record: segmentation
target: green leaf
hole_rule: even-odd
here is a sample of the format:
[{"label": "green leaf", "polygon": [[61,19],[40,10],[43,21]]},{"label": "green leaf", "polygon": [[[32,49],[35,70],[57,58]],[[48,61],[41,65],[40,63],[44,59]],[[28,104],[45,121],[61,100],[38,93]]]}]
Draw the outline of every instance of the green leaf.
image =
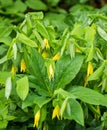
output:
[{"label": "green leaf", "polygon": [[13,9],[19,11],[20,12],[24,12],[27,8],[26,4],[24,4],[21,0],[17,0],[19,1],[16,1],[13,7]]},{"label": "green leaf", "polygon": [[43,106],[40,110],[41,115],[40,122],[41,127],[43,125],[43,121],[47,120],[46,119],[47,113],[47,105]]},{"label": "green leaf", "polygon": [[1,38],[6,37],[8,37],[12,31],[13,27],[14,26],[8,25],[10,26],[0,26],[0,36]]},{"label": "green leaf", "polygon": [[23,100],[25,100],[26,96],[27,97],[29,90],[29,85],[27,76],[26,76],[18,80],[17,81],[17,85],[16,90],[19,97]]},{"label": "green leaf", "polygon": [[89,0],[80,0],[80,3],[84,3],[88,1]]},{"label": "green leaf", "polygon": [[32,106],[34,104],[34,100],[36,95],[33,93],[29,93],[25,100],[22,102],[22,109],[27,108],[25,107]]},{"label": "green leaf", "polygon": [[8,77],[6,81],[5,88],[5,97],[8,99],[10,95],[12,87],[11,77]]},{"label": "green leaf", "polygon": [[37,47],[37,43],[35,43],[35,42],[25,35],[21,33],[18,33],[18,35],[17,40],[22,43],[31,47]]},{"label": "green leaf", "polygon": [[74,26],[73,30],[71,32],[71,36],[74,37],[74,38],[84,42],[86,42],[86,40],[84,38],[83,40],[84,28],[80,23],[75,23]]},{"label": "green leaf", "polygon": [[81,105],[74,99],[69,98],[64,112],[63,115],[64,119],[74,120],[78,123],[83,126],[84,124],[84,120],[83,111]]},{"label": "green leaf", "polygon": [[105,62],[103,62],[101,66],[92,74],[88,77],[88,81],[95,80],[99,79],[100,77],[103,73],[104,68],[105,66]]},{"label": "green leaf", "polygon": [[65,29],[61,38],[61,46],[62,44],[61,52],[61,56],[62,56],[67,45],[67,44],[69,37],[68,29]]},{"label": "green leaf", "polygon": [[27,6],[31,8],[31,9],[38,10],[47,10],[47,7],[42,1],[38,0],[27,0],[26,2]]},{"label": "green leaf", "polygon": [[3,62],[7,61],[7,56],[5,56],[0,59],[0,64],[5,63]]},{"label": "green leaf", "polygon": [[45,46],[45,45],[43,40],[39,33],[35,30],[33,30],[33,32],[35,36],[39,42],[42,48],[43,50]]},{"label": "green leaf", "polygon": [[61,88],[58,89],[54,91],[54,95],[60,95],[64,98],[68,98],[66,97],[70,98],[74,98],[75,100],[76,97],[70,93],[65,90],[64,90]]},{"label": "green leaf", "polygon": [[6,120],[11,121],[9,120],[13,120],[17,117],[13,116],[7,115]]},{"label": "green leaf", "polygon": [[51,89],[49,85],[49,83],[46,67],[44,61],[44,60],[41,55],[36,51],[38,50],[32,49],[31,52],[30,58],[29,56],[27,62],[28,63],[28,65],[27,63],[30,73],[35,77],[30,79],[34,81],[32,82],[36,85],[34,86],[38,86],[37,90],[38,89],[40,88],[41,90],[42,91],[40,95],[44,93],[42,93],[44,90],[46,92],[47,90],[48,95],[50,93],[50,89]]},{"label": "green leaf", "polygon": [[9,72],[6,72],[0,71],[0,82],[1,84],[5,84],[8,77],[11,77],[13,75]]},{"label": "green leaf", "polygon": [[13,50],[14,60],[16,60],[17,56],[17,45],[15,44],[13,44]]},{"label": "green leaf", "polygon": [[51,99],[52,98],[48,98],[41,96],[36,96],[34,100],[35,105],[36,103],[41,109],[42,107],[42,106],[48,103]]},{"label": "green leaf", "polygon": [[57,5],[60,0],[47,0],[47,2],[48,2],[50,6],[57,6]]},{"label": "green leaf", "polygon": [[13,0],[9,0],[8,2],[3,0],[0,0],[2,7],[12,6],[11,5],[13,4]]},{"label": "green leaf", "polygon": [[43,19],[44,15],[43,12],[39,11],[40,12],[30,12],[26,15],[29,15],[33,18],[31,19],[38,20]]},{"label": "green leaf", "polygon": [[107,41],[107,33],[99,26],[98,25],[97,30],[99,34],[103,39]]},{"label": "green leaf", "polygon": [[106,21],[107,21],[107,17],[102,14],[88,14],[88,17],[89,15],[92,19],[96,20],[94,19],[100,19]]},{"label": "green leaf", "polygon": [[34,23],[36,24],[36,28],[34,28],[38,30],[37,31],[45,38],[49,40],[49,36],[48,32],[45,27],[41,22],[37,21]]},{"label": "green leaf", "polygon": [[56,64],[55,76],[53,85],[55,89],[56,88],[63,88],[75,78],[81,67],[83,62],[84,56],[80,55],[76,55],[76,57],[72,59],[71,60],[70,56],[66,56],[60,59]]},{"label": "green leaf", "polygon": [[[17,13],[22,12],[23,13],[27,8],[26,4],[25,4],[20,0],[16,1],[13,2],[15,3],[11,6],[8,6],[6,9],[6,13],[9,14],[19,14]],[[19,7],[20,7],[20,8],[19,9]],[[23,15],[23,14],[22,13],[22,15]]]},{"label": "green leaf", "polygon": [[87,57],[87,61],[86,59],[87,62],[92,60],[94,56],[94,49],[93,45],[92,45],[89,50],[88,56]]},{"label": "green leaf", "polygon": [[63,116],[63,114],[67,105],[68,99],[69,98],[65,98],[65,100],[63,102],[61,106],[60,112],[61,120]]},{"label": "green leaf", "polygon": [[30,93],[27,97],[22,103],[22,107],[23,109],[29,106],[33,106],[31,105],[36,104],[41,108],[42,108],[42,106],[48,103],[51,99],[52,98],[48,98],[43,96],[38,96],[33,93]]},{"label": "green leaf", "polygon": [[86,40],[88,45],[94,44],[93,43],[93,42],[95,38],[96,31],[93,26],[89,27],[90,26],[86,26],[85,31],[85,40]]},{"label": "green leaf", "polygon": [[0,119],[0,129],[3,130],[5,130],[3,128],[7,129],[6,128],[8,124],[8,121],[7,120],[3,120],[1,121]]},{"label": "green leaf", "polygon": [[107,106],[107,97],[106,97],[103,95],[99,93],[94,90],[87,88],[86,88],[79,86],[75,86],[70,89],[68,91],[76,97],[84,102],[95,105],[98,105]]}]

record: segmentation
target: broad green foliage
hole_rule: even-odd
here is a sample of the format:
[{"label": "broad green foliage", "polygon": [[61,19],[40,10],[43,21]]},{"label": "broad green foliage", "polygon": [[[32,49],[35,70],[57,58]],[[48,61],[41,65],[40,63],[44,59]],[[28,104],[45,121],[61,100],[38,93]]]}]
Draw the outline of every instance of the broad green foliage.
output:
[{"label": "broad green foliage", "polygon": [[[106,109],[107,105],[107,50],[107,27],[106,6],[100,9],[95,9],[89,6],[79,5],[73,6],[69,11],[69,15],[66,11],[59,9],[59,14],[52,12],[31,12],[24,14],[28,8],[34,10],[50,10],[58,4],[61,0],[48,0],[44,1],[40,0],[27,0],[23,1],[19,0],[17,1],[9,0],[9,2],[5,2],[4,0],[0,0],[0,13],[5,15],[12,14],[16,21],[9,19],[0,18],[0,82],[0,129],[14,129],[16,130],[21,128],[22,130],[33,129],[33,126],[36,126],[38,130],[70,130],[71,128],[77,130],[88,130],[99,129],[97,130],[107,129],[107,113]],[[22,19],[24,20],[15,26],[11,23],[17,23]],[[79,3],[84,3],[89,0],[80,0]],[[47,4],[51,4],[49,8]],[[65,3],[71,1],[67,0]],[[21,9],[18,8],[19,5]],[[75,2],[71,4],[75,4]]]}]

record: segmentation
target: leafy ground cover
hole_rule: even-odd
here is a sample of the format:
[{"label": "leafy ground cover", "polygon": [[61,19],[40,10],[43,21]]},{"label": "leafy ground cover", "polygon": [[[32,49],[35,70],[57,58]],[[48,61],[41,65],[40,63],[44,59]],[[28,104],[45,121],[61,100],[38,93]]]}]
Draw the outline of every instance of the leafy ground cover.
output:
[{"label": "leafy ground cover", "polygon": [[[17,1],[9,0],[9,2],[4,0],[0,0],[0,15],[1,13],[0,22],[0,130],[27,130],[31,129],[46,130],[71,130],[69,129],[78,130],[107,130],[107,56],[107,11],[107,6],[102,0],[100,3],[100,7],[105,4],[101,9],[91,6],[95,1],[82,0],[73,2],[69,0],[62,2],[59,0],[48,0],[44,1],[36,0],[38,1],[30,0],[23,1],[19,0]],[[65,4],[64,8],[60,8]],[[90,6],[86,4],[87,2]]]}]

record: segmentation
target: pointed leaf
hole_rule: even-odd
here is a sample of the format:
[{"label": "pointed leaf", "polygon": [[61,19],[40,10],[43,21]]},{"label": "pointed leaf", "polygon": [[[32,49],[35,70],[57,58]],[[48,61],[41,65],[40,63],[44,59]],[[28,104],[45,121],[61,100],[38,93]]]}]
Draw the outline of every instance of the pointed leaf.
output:
[{"label": "pointed leaf", "polygon": [[0,64],[5,63],[3,62],[7,61],[7,56],[3,56],[5,57],[0,58]]},{"label": "pointed leaf", "polygon": [[42,1],[38,0],[27,0],[26,2],[27,6],[31,8],[31,9],[38,10],[47,10],[47,7]]},{"label": "pointed leaf", "polygon": [[107,97],[106,97],[103,95],[99,93],[94,90],[88,89],[90,88],[86,88],[79,86],[73,86],[75,87],[71,88],[71,91],[69,88],[69,92],[79,99],[83,101],[84,102],[95,105],[98,105],[107,106]]},{"label": "pointed leaf", "polygon": [[30,39],[30,38],[25,35],[21,33],[19,33],[18,36],[18,38],[17,38],[19,42],[20,42],[31,47],[37,47],[37,43],[34,43],[36,42]]},{"label": "pointed leaf", "polygon": [[62,104],[61,107],[60,112],[61,118],[62,120],[63,114],[67,105],[68,99],[69,98],[65,98],[65,99]]},{"label": "pointed leaf", "polygon": [[106,40],[107,42],[107,34],[99,25],[97,29],[99,34],[104,40]]},{"label": "pointed leaf", "polygon": [[54,95],[60,95],[64,98],[68,98],[66,97],[70,98],[74,98],[75,100],[76,97],[70,93],[65,90],[64,90],[61,88],[58,89],[54,91]]},{"label": "pointed leaf", "polygon": [[26,96],[27,97],[29,89],[29,85],[27,76],[26,76],[22,78],[17,81],[17,85],[16,90],[19,97],[23,100],[25,100]]},{"label": "pointed leaf", "polygon": [[13,50],[14,56],[14,60],[16,60],[17,56],[17,45],[15,44],[13,44]]},{"label": "pointed leaf", "polygon": [[5,84],[7,79],[7,78],[12,76],[12,73],[8,72],[6,72],[0,71],[0,82],[1,84]]},{"label": "pointed leaf", "polygon": [[61,56],[62,56],[67,45],[67,44],[69,37],[68,29],[65,29],[61,38],[61,46],[62,44],[61,52]]},{"label": "pointed leaf", "polygon": [[87,62],[92,60],[94,55],[94,49],[93,44],[89,50],[88,56],[87,57],[87,61],[86,59]]},{"label": "pointed leaf", "polygon": [[103,72],[105,66],[105,62],[103,62],[101,66],[92,74],[88,77],[88,81],[95,80],[99,79]]},{"label": "pointed leaf", "polygon": [[93,44],[93,42],[95,38],[96,31],[94,27],[92,25],[91,27],[87,26],[85,29],[85,40],[87,41],[87,45],[89,45]]},{"label": "pointed leaf", "polygon": [[6,81],[5,88],[5,97],[8,99],[10,95],[12,87],[11,77],[8,77]]},{"label": "pointed leaf", "polygon": [[69,98],[67,103],[66,108],[63,115],[64,119],[74,120],[81,125],[84,125],[84,120],[83,111],[81,105],[74,99]]},{"label": "pointed leaf", "polygon": [[45,27],[41,22],[37,21],[36,22],[36,28],[39,33],[45,38],[49,40],[49,36],[48,32]]},{"label": "pointed leaf", "polygon": [[30,93],[24,101],[23,100],[22,107],[23,109],[29,106],[33,106],[31,105],[36,104],[41,108],[42,108],[42,106],[48,103],[51,99],[52,98],[47,98],[43,96],[38,96],[33,93],[31,93],[31,95]]},{"label": "pointed leaf", "polygon": [[54,89],[55,87],[60,88],[60,87],[62,88],[66,87],[64,86],[66,85],[72,81],[75,77],[79,71],[81,67],[83,62],[84,56],[80,55],[77,55],[75,58],[71,59],[70,56],[66,56],[59,60],[56,64],[55,78],[54,81]]},{"label": "pointed leaf", "polygon": [[32,49],[31,54],[27,62],[28,62],[28,67],[30,71],[30,72],[34,77],[34,81],[35,79],[34,83],[38,86],[43,89],[45,89],[45,91],[49,90],[49,85],[47,84],[49,84],[47,72],[44,61],[42,57],[36,50]]}]

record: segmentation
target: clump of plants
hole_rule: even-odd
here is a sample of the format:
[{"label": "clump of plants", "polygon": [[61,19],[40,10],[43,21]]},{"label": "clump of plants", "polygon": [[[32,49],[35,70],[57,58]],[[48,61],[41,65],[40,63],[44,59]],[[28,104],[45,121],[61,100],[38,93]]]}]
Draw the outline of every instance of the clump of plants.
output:
[{"label": "clump of plants", "polygon": [[[107,67],[107,53],[106,55],[107,30],[106,26],[107,20],[105,8],[104,6],[102,9],[95,9],[89,6],[76,5],[70,9],[69,14],[44,13],[45,15],[41,12],[30,12],[26,14],[24,19],[21,23],[16,26],[12,24],[9,19],[5,19],[1,17],[0,30],[0,77],[0,129],[18,129],[25,130],[29,129],[48,130],[67,130],[71,129],[80,130],[91,130],[95,129],[102,130],[107,128],[107,113],[106,109],[107,105],[107,98],[106,94],[107,90],[107,77],[106,73]],[[56,21],[56,17],[58,18]]]}]

